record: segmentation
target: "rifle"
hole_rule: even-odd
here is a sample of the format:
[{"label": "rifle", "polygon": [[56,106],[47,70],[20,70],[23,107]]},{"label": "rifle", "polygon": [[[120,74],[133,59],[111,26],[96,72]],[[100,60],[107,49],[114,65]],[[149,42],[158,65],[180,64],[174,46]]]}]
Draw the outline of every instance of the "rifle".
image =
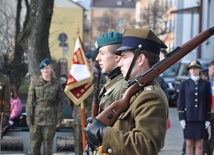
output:
[{"label": "rifle", "polygon": [[213,27],[204,31],[197,35],[193,38],[179,47],[179,46],[174,50],[168,54],[165,58],[157,63],[147,71],[129,82],[128,87],[122,99],[115,101],[101,113],[96,117],[99,120],[106,126],[113,126],[114,124],[117,120],[120,115],[129,108],[129,105],[131,97],[140,90],[147,84],[157,78],[160,74],[171,66],[194,49],[199,45],[209,38],[214,34],[214,27]]},{"label": "rifle", "polygon": [[[98,69],[98,78],[95,89],[95,92],[92,105],[92,111],[91,115],[94,117],[96,117],[98,115],[99,103],[99,97],[98,99],[99,93],[99,87],[100,83],[101,71],[102,70]],[[94,146],[90,144],[89,143],[88,141],[86,147],[86,148],[83,153],[83,155],[89,155],[90,149],[91,149],[93,155],[94,150]]]},{"label": "rifle", "polygon": [[98,115],[99,103],[99,97],[98,99],[99,93],[99,89],[100,81],[101,71],[102,70],[98,69],[98,79],[96,84],[94,97],[92,105],[92,116],[95,117]]}]

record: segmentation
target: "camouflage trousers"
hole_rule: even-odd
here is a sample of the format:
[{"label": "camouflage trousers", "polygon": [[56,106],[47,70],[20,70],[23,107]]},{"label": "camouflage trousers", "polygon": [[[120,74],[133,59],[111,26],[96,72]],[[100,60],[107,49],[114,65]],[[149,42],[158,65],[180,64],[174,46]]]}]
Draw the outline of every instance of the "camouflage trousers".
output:
[{"label": "camouflage trousers", "polygon": [[41,147],[42,143],[44,147],[42,148],[44,149],[43,152],[44,155],[52,155],[52,148],[53,140],[56,130],[56,126],[54,125],[42,126],[38,125],[34,125],[30,127],[30,155],[41,155],[40,148],[41,150]]}]

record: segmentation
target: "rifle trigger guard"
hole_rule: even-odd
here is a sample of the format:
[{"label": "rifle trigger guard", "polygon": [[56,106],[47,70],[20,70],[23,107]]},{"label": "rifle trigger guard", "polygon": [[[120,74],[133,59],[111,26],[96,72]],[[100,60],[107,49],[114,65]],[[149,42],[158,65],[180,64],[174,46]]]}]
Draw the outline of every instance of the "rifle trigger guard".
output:
[{"label": "rifle trigger guard", "polygon": [[136,82],[138,83],[139,87],[143,87],[143,83],[142,85],[138,80],[139,79],[135,79]]}]

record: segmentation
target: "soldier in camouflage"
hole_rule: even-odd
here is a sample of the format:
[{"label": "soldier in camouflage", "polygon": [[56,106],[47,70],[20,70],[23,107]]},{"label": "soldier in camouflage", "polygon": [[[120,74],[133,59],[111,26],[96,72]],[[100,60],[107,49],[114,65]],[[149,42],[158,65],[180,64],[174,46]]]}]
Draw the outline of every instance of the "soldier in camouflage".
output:
[{"label": "soldier in camouflage", "polygon": [[[114,32],[109,32],[99,36],[96,41],[95,43],[95,47],[98,53],[96,59],[98,62],[102,70],[107,76],[109,80],[105,83],[101,89],[98,97],[99,99],[99,105],[98,114],[100,113],[112,103],[117,100],[121,99],[123,95],[127,88],[127,83],[124,79],[123,75],[122,75],[119,66],[118,68],[118,63],[120,59],[120,56],[114,54],[114,51],[121,46],[122,42],[122,34],[118,32],[112,31]],[[98,155],[101,154],[99,150],[101,149],[97,148],[94,154]]]},{"label": "soldier in camouflage", "polygon": [[27,123],[30,128],[30,155],[40,155],[40,150],[42,142],[44,146],[43,154],[48,155],[52,155],[52,147],[54,135],[55,135],[56,127],[59,127],[63,118],[63,112],[62,91],[61,86],[59,82],[56,78],[55,74],[53,70],[53,67],[49,58],[45,58],[40,64],[41,76],[31,81],[31,83],[29,87],[29,91],[27,101],[27,105],[26,109],[27,113]]},{"label": "soldier in camouflage", "polygon": [[99,63],[102,69],[107,75],[109,79],[100,91],[99,98],[100,102],[99,105],[99,109],[98,113],[100,113],[112,103],[117,100],[121,99],[123,94],[127,88],[127,83],[124,79],[118,66],[118,63],[121,57],[116,55],[115,56],[114,51],[121,46],[122,42],[122,34],[118,32],[112,31],[114,32],[109,32],[102,35],[98,37],[95,43],[95,47],[98,53],[96,59]]}]

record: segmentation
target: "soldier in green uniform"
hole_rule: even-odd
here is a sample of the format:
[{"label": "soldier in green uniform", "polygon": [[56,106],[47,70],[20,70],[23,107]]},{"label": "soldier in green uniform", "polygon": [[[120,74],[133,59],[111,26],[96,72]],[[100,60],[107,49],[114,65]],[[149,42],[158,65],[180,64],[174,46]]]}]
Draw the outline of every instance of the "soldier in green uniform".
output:
[{"label": "soldier in green uniform", "polygon": [[[10,111],[10,91],[11,93],[10,81],[8,77],[1,72],[0,73],[0,109],[1,127],[3,132],[4,130],[4,128],[7,127],[8,123],[9,123]],[[2,138],[2,134],[1,132],[1,136]]]},{"label": "soldier in green uniform", "polygon": [[52,64],[49,58],[45,58],[39,65],[41,73],[41,76],[31,81],[29,89],[26,108],[27,114],[27,123],[30,129],[30,155],[40,155],[40,150],[42,142],[44,146],[43,151],[45,155],[52,155],[52,147],[54,135],[55,135],[56,127],[59,127],[63,118],[63,112],[62,91],[61,86],[54,73]]},{"label": "soldier in green uniform", "polygon": [[[155,79],[142,87],[139,82],[139,87],[143,88],[132,96],[129,103],[129,108],[123,113],[120,116],[113,126],[114,127],[106,126],[95,117],[91,117],[91,124],[84,129],[87,138],[90,143],[96,146],[102,145],[102,153],[114,155],[157,155],[160,150],[164,145],[166,131],[167,127],[168,105],[166,96]],[[160,48],[167,48],[158,37],[150,29],[140,29],[128,28],[124,30],[122,46],[114,52],[122,57],[118,65],[121,69],[123,76],[128,80],[134,80],[138,76],[149,70],[153,65],[159,61]]]},{"label": "soldier in green uniform", "polygon": [[[98,114],[100,113],[106,108],[113,102],[116,100],[120,99],[127,88],[127,83],[124,79],[119,67],[118,68],[118,63],[120,59],[120,56],[114,54],[115,50],[121,46],[122,40],[122,34],[118,32],[112,31],[114,32],[109,32],[102,35],[98,37],[95,43],[95,47],[98,52],[96,59],[98,62],[103,72],[107,75],[109,80],[106,83],[101,89],[99,95],[99,105]],[[98,147],[94,154],[100,154],[99,148]]]},{"label": "soldier in green uniform", "polygon": [[120,56],[114,54],[114,51],[121,46],[122,40],[122,34],[118,32],[112,31],[114,32],[109,32],[102,35],[97,38],[95,45],[95,47],[98,52],[96,59],[98,62],[103,72],[107,75],[109,79],[106,83],[101,89],[99,96],[99,109],[98,113],[100,113],[113,102],[116,100],[120,99],[127,88],[127,83],[124,79],[119,67],[118,68],[118,63],[120,59]]}]

